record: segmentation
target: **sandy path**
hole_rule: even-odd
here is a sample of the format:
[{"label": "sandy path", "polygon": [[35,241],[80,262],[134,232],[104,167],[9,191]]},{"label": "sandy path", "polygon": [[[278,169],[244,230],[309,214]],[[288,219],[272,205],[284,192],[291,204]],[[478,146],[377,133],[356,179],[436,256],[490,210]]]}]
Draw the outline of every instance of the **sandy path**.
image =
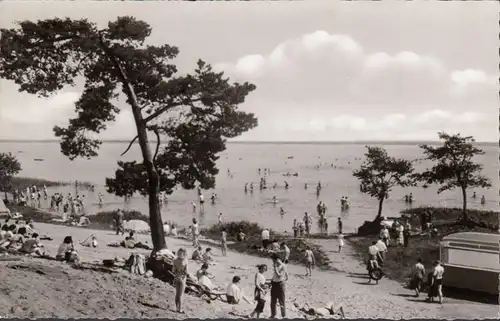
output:
[{"label": "sandy path", "polygon": [[[406,296],[411,293],[396,282],[384,279],[379,285],[367,285],[365,278],[351,277],[346,273],[330,271],[315,271],[313,277],[304,277],[304,267],[291,264],[288,267],[290,279],[287,285],[287,302],[289,307],[294,299],[301,303],[307,302],[312,306],[320,306],[330,301],[343,305],[348,318],[444,318],[486,318],[497,317],[499,311],[497,306],[461,301],[449,301],[442,305],[425,303]],[[149,252],[145,251],[106,247],[107,243],[120,241],[123,237],[117,237],[112,231],[96,231],[38,223],[36,227],[43,234],[49,234],[55,241],[44,241],[46,248],[51,254],[55,254],[57,247],[66,235],[72,235],[75,241],[81,241],[92,233],[96,234],[100,245],[99,249],[80,248],[79,251],[84,261],[93,261],[112,258],[116,256],[126,258],[131,252]],[[221,257],[218,249],[214,249],[216,265],[210,267],[211,273],[215,276],[214,283],[224,287],[229,283],[234,275],[239,275],[242,279],[242,289],[250,296],[253,292],[253,279],[256,264],[263,263],[272,264],[269,260],[233,252],[229,252],[227,257]],[[193,298],[189,301],[196,305],[186,310],[186,317],[197,318],[226,317],[234,308],[239,313],[249,313],[254,307],[245,303],[235,307],[219,302],[208,304],[200,299]],[[336,253],[337,245],[336,240],[315,240],[328,251],[334,249],[329,254],[334,268],[344,271],[364,273],[364,269],[358,261],[349,256],[350,249],[347,242],[343,252],[340,256]],[[192,249],[189,242],[179,239],[167,238],[169,249],[176,250],[180,247],[186,247],[190,253]],[[200,265],[190,262],[189,271],[194,273]],[[144,241],[149,240],[148,236],[140,235],[139,239]],[[289,317],[299,316],[291,310]],[[269,315],[269,307],[267,306],[264,314]]]}]

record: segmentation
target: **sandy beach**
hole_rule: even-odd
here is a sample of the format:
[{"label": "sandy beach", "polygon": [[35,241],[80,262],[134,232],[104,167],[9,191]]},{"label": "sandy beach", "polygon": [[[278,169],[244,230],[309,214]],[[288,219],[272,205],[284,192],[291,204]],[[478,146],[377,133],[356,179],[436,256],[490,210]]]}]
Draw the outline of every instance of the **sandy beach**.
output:
[{"label": "sandy beach", "polygon": [[[65,318],[90,316],[100,318],[136,317],[201,318],[233,317],[249,314],[255,306],[244,303],[235,306],[218,301],[209,303],[190,295],[185,296],[185,315],[180,315],[172,312],[174,289],[170,285],[158,280],[145,278],[122,271],[112,274],[88,270],[76,270],[63,263],[27,257],[20,262],[0,261],[0,277],[2,281],[0,288],[0,317],[54,317]],[[314,271],[313,277],[304,277],[304,267],[292,264],[288,265],[287,303],[288,317],[305,317],[293,308],[292,301],[318,308],[331,301],[338,305],[343,305],[347,318],[389,318],[393,319],[408,318],[489,318],[498,316],[498,306],[448,299],[443,305],[426,303],[421,299],[412,298],[412,292],[403,288],[399,283],[384,278],[378,285],[368,285],[364,267],[351,255],[348,241],[342,255],[330,250],[331,268],[339,271]],[[65,235],[72,235],[75,243],[82,241],[92,233],[96,235],[99,242],[98,249],[77,247],[83,262],[98,262],[116,257],[127,258],[131,253],[140,252],[148,255],[148,251],[107,247],[106,244],[123,240],[111,231],[93,230],[39,223],[35,227],[42,234],[50,235],[54,241],[42,241],[49,253],[53,256]],[[214,284],[225,288],[234,275],[240,275],[242,288],[249,297],[253,292],[253,279],[256,264],[261,263],[271,264],[270,260],[228,251],[228,257],[221,257],[218,249],[214,249],[216,265],[210,267],[210,271],[215,277]],[[191,243],[181,239],[167,238],[168,247],[174,251],[183,246],[191,253]],[[326,249],[336,249],[335,240],[314,240]],[[200,264],[190,261],[189,272],[195,273]],[[139,235],[140,241],[149,241],[149,235]],[[7,266],[20,264],[26,267],[14,269]],[[264,316],[269,317],[269,306],[265,306]],[[41,273],[35,271],[41,269],[46,271]]]}]

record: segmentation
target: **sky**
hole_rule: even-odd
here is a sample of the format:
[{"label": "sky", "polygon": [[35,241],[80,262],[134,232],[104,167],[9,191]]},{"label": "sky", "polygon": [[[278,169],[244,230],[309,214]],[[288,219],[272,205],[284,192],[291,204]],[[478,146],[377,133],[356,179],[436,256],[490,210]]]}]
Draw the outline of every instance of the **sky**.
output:
[{"label": "sky", "polygon": [[[181,74],[192,71],[198,58],[205,60],[234,80],[253,82],[257,87],[240,109],[257,114],[260,126],[237,139],[251,141],[289,141],[436,140],[438,131],[474,136],[478,141],[498,141],[498,2],[443,2],[431,1],[343,2],[310,0],[305,1],[283,2],[71,2],[0,2],[0,28],[13,28],[15,21],[59,17],[86,18],[102,26],[119,16],[132,15],[149,23],[153,29],[149,44],[168,44],[178,46],[181,52],[175,61]],[[51,139],[53,125],[65,125],[74,113],[74,102],[79,98],[81,87],[67,88],[45,100],[19,91],[14,83],[0,80],[0,139]],[[128,139],[135,136],[135,128],[130,110],[125,102],[120,102],[121,113],[101,137],[105,139]]]}]

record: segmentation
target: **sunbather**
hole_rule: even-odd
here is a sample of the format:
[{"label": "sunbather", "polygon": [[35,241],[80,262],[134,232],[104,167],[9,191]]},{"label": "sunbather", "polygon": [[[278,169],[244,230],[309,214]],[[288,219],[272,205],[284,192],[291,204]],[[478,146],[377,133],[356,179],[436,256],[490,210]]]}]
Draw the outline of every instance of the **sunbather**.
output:
[{"label": "sunbather", "polygon": [[241,279],[239,276],[234,276],[232,280],[232,282],[228,287],[226,291],[226,293],[227,303],[232,304],[238,304],[242,299],[247,302],[247,303],[252,304],[251,300],[247,297],[245,296],[243,292],[239,287],[239,283]]},{"label": "sunbather", "polygon": [[201,255],[202,249],[202,247],[200,246],[193,251],[191,259],[196,261],[197,260],[201,260],[202,258],[202,253]]},{"label": "sunbather", "polygon": [[44,256],[45,254],[44,250],[43,249],[44,245],[40,243],[39,236],[36,232],[29,239],[25,240],[21,247],[20,252],[28,254],[34,254],[40,256]]},{"label": "sunbather", "polygon": [[56,257],[57,260],[65,261],[69,263],[78,263],[79,261],[79,257],[74,247],[74,244],[71,236],[66,236],[63,241],[63,243],[59,246]]},{"label": "sunbather", "polygon": [[200,269],[200,270],[197,271],[196,275],[198,280],[198,284],[199,284],[205,287],[210,291],[214,289],[214,286],[210,280],[214,278],[208,271],[209,266],[207,263],[203,263]]}]

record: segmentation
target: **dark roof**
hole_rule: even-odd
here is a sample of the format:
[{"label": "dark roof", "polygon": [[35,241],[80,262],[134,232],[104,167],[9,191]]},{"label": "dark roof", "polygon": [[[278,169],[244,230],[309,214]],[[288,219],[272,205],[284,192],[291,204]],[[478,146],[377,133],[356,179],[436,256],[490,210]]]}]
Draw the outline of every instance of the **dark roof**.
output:
[{"label": "dark roof", "polygon": [[500,241],[500,234],[487,233],[471,232],[458,232],[460,233],[456,233],[448,235],[444,237],[443,236],[443,241],[460,240],[464,241],[463,240],[480,242],[497,243],[497,245]]}]

